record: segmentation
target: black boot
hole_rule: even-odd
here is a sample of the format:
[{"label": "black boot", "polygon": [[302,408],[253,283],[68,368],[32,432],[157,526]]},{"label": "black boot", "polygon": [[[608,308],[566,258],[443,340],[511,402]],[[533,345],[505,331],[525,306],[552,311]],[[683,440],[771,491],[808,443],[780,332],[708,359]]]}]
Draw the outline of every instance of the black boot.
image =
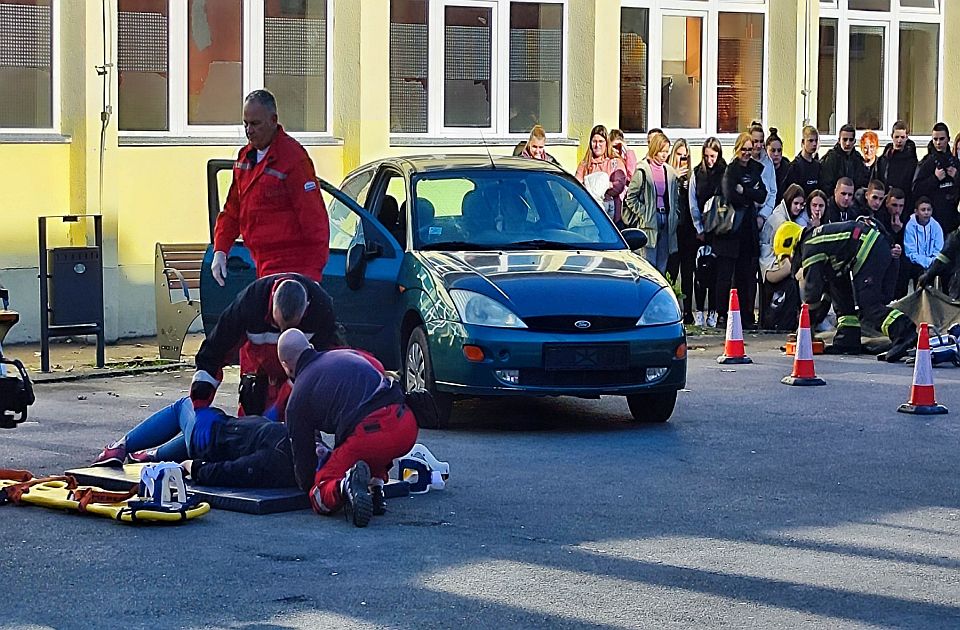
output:
[{"label": "black boot", "polygon": [[372,498],[369,487],[371,476],[368,464],[361,460],[354,465],[346,474],[341,483],[341,493],[345,503],[345,513],[349,519],[352,515],[353,524],[358,527],[366,527],[371,519],[373,512]]}]

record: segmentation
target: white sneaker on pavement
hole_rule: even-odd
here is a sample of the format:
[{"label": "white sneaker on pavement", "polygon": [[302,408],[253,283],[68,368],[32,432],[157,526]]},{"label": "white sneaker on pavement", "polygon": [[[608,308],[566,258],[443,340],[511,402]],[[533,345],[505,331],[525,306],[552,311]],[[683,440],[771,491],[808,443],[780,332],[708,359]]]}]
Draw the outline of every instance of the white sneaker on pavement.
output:
[{"label": "white sneaker on pavement", "polygon": [[714,329],[717,325],[718,317],[717,311],[710,311],[707,317],[707,326]]}]

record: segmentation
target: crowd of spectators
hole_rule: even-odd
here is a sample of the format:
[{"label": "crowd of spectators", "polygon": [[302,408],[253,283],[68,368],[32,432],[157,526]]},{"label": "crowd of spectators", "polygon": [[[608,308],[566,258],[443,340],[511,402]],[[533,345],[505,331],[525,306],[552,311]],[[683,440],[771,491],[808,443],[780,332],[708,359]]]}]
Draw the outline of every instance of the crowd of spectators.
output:
[{"label": "crowd of spectators", "polygon": [[[776,229],[788,220],[811,229],[824,224],[868,217],[886,233],[897,272],[886,297],[892,300],[905,296],[944,246],[945,237],[960,227],[960,133],[951,146],[948,126],[939,122],[933,127],[926,155],[921,158],[904,122],[893,124],[890,142],[881,150],[878,134],[866,130],[857,139],[857,130],[849,123],[840,128],[836,144],[820,157],[820,135],[814,126],[804,126],[799,154],[792,160],[783,155],[784,144],[776,128],[766,129],[756,120],[736,140],[731,157],[725,160],[720,140],[711,136],[702,144],[699,164],[692,166],[690,147],[685,139],[670,140],[661,128],[648,131],[645,156],[639,159],[621,130],[593,127],[587,149],[576,170],[576,177],[596,197],[618,228],[641,228],[649,239],[641,255],[679,289],[685,323],[724,328],[730,288],[739,290],[743,327],[792,331],[796,326],[799,301],[796,274],[789,259],[777,260],[772,245]],[[530,158],[555,160],[545,152],[543,129],[536,126],[520,154]],[[718,210],[733,215],[720,229],[716,220]]]}]

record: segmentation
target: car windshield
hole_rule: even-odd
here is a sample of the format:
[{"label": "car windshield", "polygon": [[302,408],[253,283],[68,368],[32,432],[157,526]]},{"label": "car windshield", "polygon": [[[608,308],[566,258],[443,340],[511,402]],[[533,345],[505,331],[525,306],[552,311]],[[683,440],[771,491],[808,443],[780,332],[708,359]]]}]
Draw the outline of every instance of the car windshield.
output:
[{"label": "car windshield", "polygon": [[417,249],[436,250],[532,249],[617,250],[626,247],[616,228],[590,195],[572,178],[551,172],[528,170],[489,169],[425,173],[412,178],[414,199],[412,223],[416,227],[414,243]]}]

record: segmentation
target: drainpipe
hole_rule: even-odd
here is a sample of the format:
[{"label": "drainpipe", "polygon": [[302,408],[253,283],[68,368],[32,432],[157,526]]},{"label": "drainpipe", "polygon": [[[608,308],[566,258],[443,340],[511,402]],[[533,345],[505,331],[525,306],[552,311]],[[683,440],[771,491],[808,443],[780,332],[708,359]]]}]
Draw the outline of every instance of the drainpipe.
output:
[{"label": "drainpipe", "polygon": [[102,10],[103,64],[95,67],[98,75],[102,78],[103,83],[102,94],[102,109],[100,113],[101,124],[99,154],[99,188],[98,193],[99,197],[98,210],[99,214],[103,213],[104,162],[106,134],[112,114],[112,69],[114,65],[111,60],[112,54],[112,35],[110,27],[110,11],[108,5],[108,0],[102,0]]},{"label": "drainpipe", "polygon": [[810,125],[810,112],[809,101],[811,93],[809,82],[809,69],[810,59],[809,60],[810,37],[811,0],[805,0],[804,11],[804,40],[803,71],[804,75],[801,93],[803,97],[803,126]]}]

